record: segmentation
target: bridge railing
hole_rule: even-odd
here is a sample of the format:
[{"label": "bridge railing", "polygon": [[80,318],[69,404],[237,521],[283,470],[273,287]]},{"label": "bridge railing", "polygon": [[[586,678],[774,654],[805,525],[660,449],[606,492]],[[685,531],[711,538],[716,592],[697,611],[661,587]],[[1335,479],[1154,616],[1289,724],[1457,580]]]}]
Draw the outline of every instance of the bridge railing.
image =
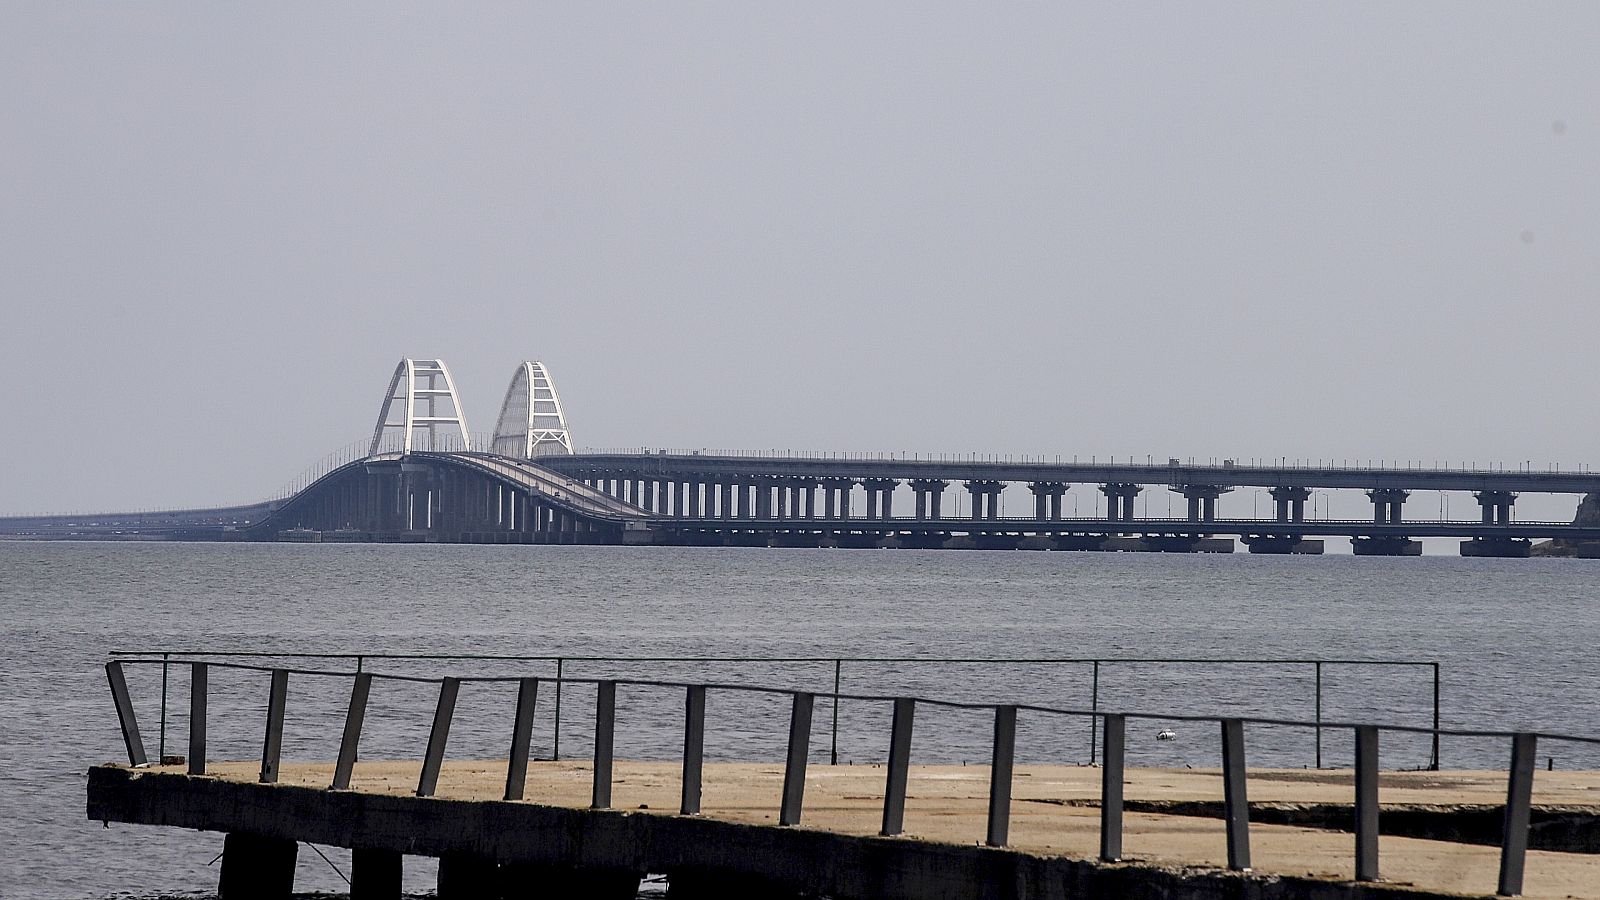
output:
[{"label": "bridge railing", "polygon": [[[1437,730],[1441,724],[1442,664],[1433,660],[1331,658],[1072,657],[687,655],[628,656],[395,653],[324,653],[252,651],[192,651],[170,650],[113,650],[112,658],[158,659],[162,662],[158,727],[158,756],[167,756],[171,660],[179,657],[215,660],[292,660],[351,666],[353,675],[366,672],[373,663],[539,664],[545,667],[554,687],[551,745],[552,759],[561,759],[563,731],[562,680],[577,668],[700,667],[725,666],[820,667],[825,679],[831,677],[832,694],[839,695],[851,680],[869,680],[873,670],[914,667],[933,669],[961,682],[971,682],[974,669],[992,676],[1000,669],[1075,670],[1087,680],[1087,709],[1098,712],[1102,705],[1102,678],[1119,669],[1148,679],[1152,667],[1180,667],[1194,673],[1206,668],[1263,670],[1274,669],[1309,676],[1313,723],[1323,720],[1326,697],[1324,677],[1334,670],[1412,671],[1422,675],[1427,698],[1428,726]],[[1316,770],[1325,767],[1324,731],[1313,727],[1304,757]],[[831,709],[829,728],[829,762],[839,763],[840,718],[837,703]],[[1440,743],[1436,733],[1429,743],[1424,769],[1437,770],[1440,766]],[[1098,734],[1089,728],[1085,762],[1097,763],[1100,751]],[[1273,701],[1281,703],[1287,699],[1280,694]]]},{"label": "bridge railing", "polygon": [[591,809],[612,807],[619,688],[681,691],[683,698],[680,815],[701,814],[708,692],[787,699],[790,715],[777,824],[789,827],[801,823],[816,699],[871,704],[892,711],[880,834],[903,834],[917,710],[975,711],[992,721],[984,843],[993,847],[1008,846],[1019,716],[1086,720],[1102,739],[1099,859],[1112,863],[1123,858],[1124,779],[1127,773],[1127,725],[1134,720],[1211,724],[1219,738],[1228,869],[1252,869],[1246,730],[1275,727],[1348,731],[1354,743],[1354,865],[1356,881],[1379,881],[1379,805],[1380,739],[1383,734],[1415,734],[1496,740],[1509,742],[1497,893],[1513,897],[1522,893],[1529,841],[1534,768],[1540,742],[1561,742],[1600,746],[1600,738],[1543,732],[1449,729],[1354,722],[1067,708],[1032,704],[967,702],[926,696],[805,691],[759,684],[656,679],[511,676],[429,676],[287,667],[171,656],[118,658],[106,663],[108,681],[131,766],[149,765],[125,674],[130,666],[180,666],[190,669],[190,707],[187,770],[194,775],[207,774],[209,682],[213,670],[266,674],[268,682],[259,782],[275,783],[280,777],[290,678],[329,679],[351,685],[330,789],[350,789],[375,681],[402,682],[438,690],[415,794],[424,797],[436,794],[460,691],[466,683],[516,687],[503,799],[513,801],[525,798],[533,721],[541,685],[587,685],[594,689]]},{"label": "bridge railing", "polygon": [[1567,475],[1591,475],[1597,473],[1589,463],[1565,468],[1561,463],[1446,461],[1329,458],[1189,457],[1185,458],[1108,454],[1103,462],[1097,454],[1084,461],[1081,454],[988,453],[975,451],[839,451],[835,450],[674,448],[640,447],[579,447],[575,456],[617,456],[720,457],[746,459],[848,460],[1045,465],[1110,465],[1159,470],[1188,467],[1242,468],[1293,471],[1405,472],[1432,471],[1460,473],[1513,473]]}]

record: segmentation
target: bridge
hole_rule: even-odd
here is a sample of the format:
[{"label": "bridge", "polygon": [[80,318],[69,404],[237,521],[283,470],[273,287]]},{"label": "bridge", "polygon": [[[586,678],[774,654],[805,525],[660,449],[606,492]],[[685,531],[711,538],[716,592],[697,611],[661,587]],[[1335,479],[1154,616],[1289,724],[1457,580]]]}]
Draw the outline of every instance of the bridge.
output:
[{"label": "bridge", "polygon": [[[392,375],[367,452],[329,468],[290,496],[253,506],[117,515],[36,517],[0,520],[0,535],[43,537],[128,537],[242,540],[628,544],[1233,552],[1236,538],[1254,553],[1321,553],[1323,536],[1349,537],[1357,555],[1418,555],[1423,537],[1460,538],[1463,556],[1528,556],[1532,540],[1600,541],[1600,526],[1519,520],[1512,513],[1519,493],[1600,494],[1600,473],[1559,471],[1331,465],[1302,466],[1168,461],[1164,463],[854,454],[720,454],[639,450],[576,453],[553,377],[541,362],[525,361],[514,370],[493,433],[474,439],[450,371],[442,360],[403,359]],[[1478,516],[1463,520],[1421,520],[1404,516],[1406,499],[1415,491],[1460,491],[1476,498]],[[1362,491],[1372,503],[1372,517],[1339,520],[1305,514],[1314,491]],[[1239,488],[1265,489],[1273,501],[1269,517],[1219,518],[1217,500]],[[1158,489],[1182,498],[1183,516],[1136,516],[1135,499]],[[1007,487],[1024,488],[1032,497],[1023,515],[1005,513]],[[1067,497],[1091,498],[1092,516],[1068,514]]]}]

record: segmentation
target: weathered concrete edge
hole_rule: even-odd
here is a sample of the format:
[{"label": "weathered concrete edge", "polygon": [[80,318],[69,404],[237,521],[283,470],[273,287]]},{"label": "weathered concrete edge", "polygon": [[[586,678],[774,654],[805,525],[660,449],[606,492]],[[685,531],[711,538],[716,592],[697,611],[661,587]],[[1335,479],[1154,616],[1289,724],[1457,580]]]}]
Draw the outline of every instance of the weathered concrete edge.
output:
[{"label": "weathered concrete edge", "polygon": [[[1499,804],[1382,804],[1379,831],[1384,835],[1499,847],[1502,834],[1505,807]],[[1600,854],[1600,807],[1585,805],[1542,805],[1531,808],[1529,849],[1584,854]],[[1355,824],[1354,804],[1270,801],[1250,802],[1251,822],[1354,832]],[[1125,811],[1219,819],[1225,814],[1223,801],[1125,799]],[[1098,809],[1098,799],[1029,799],[1018,801]]]},{"label": "weathered concrete edge", "polygon": [[800,828],[739,824],[695,817],[543,806],[524,802],[445,800],[237,782],[173,773],[143,772],[116,765],[89,769],[87,813],[90,820],[244,833],[335,846],[391,850],[414,855],[471,854],[498,861],[632,870],[641,872],[712,871],[772,881],[794,890],[849,900],[960,900],[979,897],[1012,900],[1422,900],[1479,896],[1426,891],[1405,886],[1335,882],[1300,877],[1128,864],[1115,865],[1001,849],[890,838],[849,836]]}]

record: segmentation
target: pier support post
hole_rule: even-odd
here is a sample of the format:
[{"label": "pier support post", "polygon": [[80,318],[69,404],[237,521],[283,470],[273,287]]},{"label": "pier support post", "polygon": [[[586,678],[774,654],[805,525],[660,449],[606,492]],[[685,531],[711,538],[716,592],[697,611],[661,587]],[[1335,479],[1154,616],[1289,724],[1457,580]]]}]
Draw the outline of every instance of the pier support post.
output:
[{"label": "pier support post", "polygon": [[493,860],[465,854],[448,854],[440,857],[438,872],[437,889],[438,900],[479,900],[500,896],[499,873],[497,864]]},{"label": "pier support post", "polygon": [[287,900],[293,894],[293,881],[298,845],[295,841],[234,832],[225,836],[218,892],[220,900]]},{"label": "pier support post", "polygon": [[355,848],[352,853],[350,884],[350,900],[399,900],[402,890],[403,858],[399,852],[390,850]]}]

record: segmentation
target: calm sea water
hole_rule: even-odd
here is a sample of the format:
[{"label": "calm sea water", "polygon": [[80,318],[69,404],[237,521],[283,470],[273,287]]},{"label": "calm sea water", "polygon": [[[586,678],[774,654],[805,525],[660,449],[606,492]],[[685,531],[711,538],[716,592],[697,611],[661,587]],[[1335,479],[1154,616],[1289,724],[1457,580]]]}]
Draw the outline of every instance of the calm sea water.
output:
[{"label": "calm sea water", "polygon": [[[1259,557],[1051,553],[524,547],[0,543],[0,847],[0,897],[15,900],[206,894],[215,886],[221,835],[93,823],[83,820],[85,767],[124,756],[101,667],[112,648],[628,655],[1335,657],[1438,660],[1442,664],[1446,726],[1524,727],[1600,735],[1600,685],[1593,660],[1600,641],[1599,564],[1587,561]],[[1312,671],[1306,666],[1225,667],[1118,664],[1102,667],[1099,700],[1103,708],[1312,717]],[[1088,666],[857,664],[846,667],[844,689],[1083,707],[1091,702]],[[1427,671],[1354,666],[1324,670],[1324,716],[1423,725],[1432,712]],[[709,756],[781,758],[787,711],[781,698],[754,700],[713,693],[708,730]],[[258,758],[265,676],[217,671],[212,677],[211,758]],[[433,700],[431,689],[379,683],[362,746],[365,758],[420,756]],[[295,677],[291,686],[285,758],[330,759],[336,747],[347,681]],[[568,674],[700,678],[831,689],[831,664],[588,664],[569,666]],[[673,691],[625,688],[619,703],[618,755],[672,758],[681,698]],[[450,755],[503,758],[510,689],[469,683],[463,694]],[[980,762],[986,753],[988,721],[981,713],[918,714],[918,760]],[[1035,761],[1087,762],[1090,732],[1082,721],[1023,715],[1018,756]],[[1156,722],[1131,725],[1131,764],[1215,764],[1214,736],[1202,726],[1175,725],[1179,741],[1156,743]],[[879,760],[887,741],[887,711],[848,703],[840,709],[840,761]],[[1252,764],[1311,765],[1312,733],[1261,728],[1250,733]],[[129,676],[152,754],[158,743],[160,669],[145,667]],[[593,692],[574,687],[564,696],[563,753],[583,755]],[[1498,742],[1446,741],[1445,767],[1501,766],[1506,752]],[[340,891],[345,885],[329,864],[307,849],[296,881],[303,891]],[[187,672],[172,671],[167,751],[183,753]],[[1426,766],[1427,743],[1385,738],[1385,767]],[[1600,756],[1559,745],[1540,747],[1560,767],[1600,767]],[[553,674],[553,666],[462,664],[455,673]],[[555,722],[543,692],[534,752],[551,754]],[[813,758],[829,757],[831,709],[819,701]],[[1349,742],[1332,730],[1323,737],[1326,764],[1349,764]],[[408,861],[408,888],[428,891],[433,871]],[[391,663],[378,670],[439,674],[439,665]],[[347,872],[347,854],[325,850]]]}]

